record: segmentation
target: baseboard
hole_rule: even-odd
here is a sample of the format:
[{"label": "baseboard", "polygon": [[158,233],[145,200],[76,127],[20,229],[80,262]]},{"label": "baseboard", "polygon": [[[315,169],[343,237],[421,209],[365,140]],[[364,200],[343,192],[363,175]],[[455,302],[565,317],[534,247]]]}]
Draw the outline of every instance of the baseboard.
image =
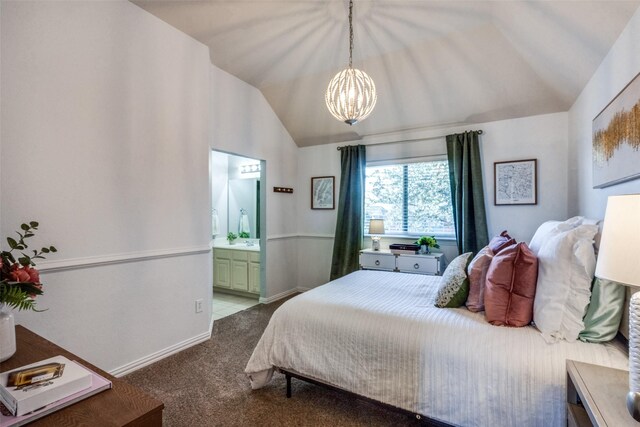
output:
[{"label": "baseboard", "polygon": [[[208,331],[184,341],[122,366],[108,372],[116,377],[120,377],[128,374],[193,346],[201,343],[211,338],[214,320],[212,315]],[[267,298],[260,297],[259,302],[265,304],[271,303],[294,294],[310,290],[310,288],[299,287],[283,292]]]},{"label": "baseboard", "polygon": [[259,300],[260,303],[265,304],[271,303],[299,292],[297,288],[295,288],[290,290],[279,293],[270,297],[260,297]]},{"label": "baseboard", "polygon": [[214,318],[213,313],[211,313],[210,318],[209,333],[209,337],[213,336],[212,335],[213,330]]},{"label": "baseboard", "polygon": [[109,371],[110,374],[119,377],[126,375],[160,360],[184,350],[188,348],[206,341],[211,338],[211,330],[213,323],[213,316],[212,319],[209,331],[203,333],[181,342],[127,364]]}]

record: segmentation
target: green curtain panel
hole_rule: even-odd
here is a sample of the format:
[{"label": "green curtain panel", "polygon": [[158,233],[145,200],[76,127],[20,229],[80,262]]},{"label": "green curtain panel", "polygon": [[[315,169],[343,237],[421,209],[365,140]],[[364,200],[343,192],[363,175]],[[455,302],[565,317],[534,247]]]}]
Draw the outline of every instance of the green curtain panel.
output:
[{"label": "green curtain panel", "polygon": [[364,197],[366,157],[365,145],[341,147],[341,174],[339,200],[331,270],[331,281],[336,279],[359,269],[359,252],[362,248],[364,212]]},{"label": "green curtain panel", "polygon": [[473,252],[474,254],[488,244],[488,238],[482,172],[482,164],[480,154],[478,131],[472,131],[459,134],[446,135],[446,139],[451,193],[457,244],[459,253]]}]

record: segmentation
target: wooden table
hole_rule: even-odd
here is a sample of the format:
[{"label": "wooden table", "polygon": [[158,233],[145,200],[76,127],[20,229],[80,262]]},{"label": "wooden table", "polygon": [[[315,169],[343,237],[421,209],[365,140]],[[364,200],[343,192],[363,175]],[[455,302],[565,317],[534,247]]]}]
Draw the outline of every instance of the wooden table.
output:
[{"label": "wooden table", "polygon": [[629,389],[629,372],[602,366],[567,360],[567,426],[572,427],[621,427],[625,426],[638,427],[640,423],[636,422],[629,413],[626,407],[626,395]]},{"label": "wooden table", "polygon": [[161,426],[164,404],[160,401],[147,395],[141,390],[103,371],[64,349],[21,326],[16,326],[16,334],[17,350],[16,354],[6,361],[0,364],[0,373],[59,355],[78,362],[113,382],[113,388],[102,392],[37,420],[29,425],[36,426],[146,426]]}]

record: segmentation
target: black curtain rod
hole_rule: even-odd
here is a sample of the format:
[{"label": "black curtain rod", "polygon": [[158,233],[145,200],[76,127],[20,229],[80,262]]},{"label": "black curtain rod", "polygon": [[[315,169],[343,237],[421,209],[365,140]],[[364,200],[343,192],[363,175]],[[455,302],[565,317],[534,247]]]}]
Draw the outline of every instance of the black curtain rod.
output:
[{"label": "black curtain rod", "polygon": [[[433,137],[419,138],[406,140],[392,141],[374,144],[370,144],[373,145],[378,145],[391,144],[407,142],[412,142],[428,140],[435,139],[443,138],[445,136],[436,136],[438,137]],[[340,146],[336,148],[339,151],[349,146]],[[483,130],[478,130],[474,132],[477,132],[479,135],[483,134]],[[469,132],[473,132],[474,131],[467,131],[463,133]]]}]

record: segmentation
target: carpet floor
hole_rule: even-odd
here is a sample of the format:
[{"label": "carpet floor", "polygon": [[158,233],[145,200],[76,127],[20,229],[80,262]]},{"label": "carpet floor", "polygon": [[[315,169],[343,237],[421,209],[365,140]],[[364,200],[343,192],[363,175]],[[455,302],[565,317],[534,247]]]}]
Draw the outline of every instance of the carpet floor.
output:
[{"label": "carpet floor", "polygon": [[286,387],[285,376],[277,373],[268,385],[258,390],[251,390],[248,378],[244,375],[244,369],[252,352],[275,309],[285,301],[280,301],[267,305],[261,304],[224,318],[214,321],[211,339],[148,366],[122,378],[164,402],[163,426],[382,426],[419,425],[415,419],[350,395],[292,379],[293,396],[288,400],[285,395]]}]

